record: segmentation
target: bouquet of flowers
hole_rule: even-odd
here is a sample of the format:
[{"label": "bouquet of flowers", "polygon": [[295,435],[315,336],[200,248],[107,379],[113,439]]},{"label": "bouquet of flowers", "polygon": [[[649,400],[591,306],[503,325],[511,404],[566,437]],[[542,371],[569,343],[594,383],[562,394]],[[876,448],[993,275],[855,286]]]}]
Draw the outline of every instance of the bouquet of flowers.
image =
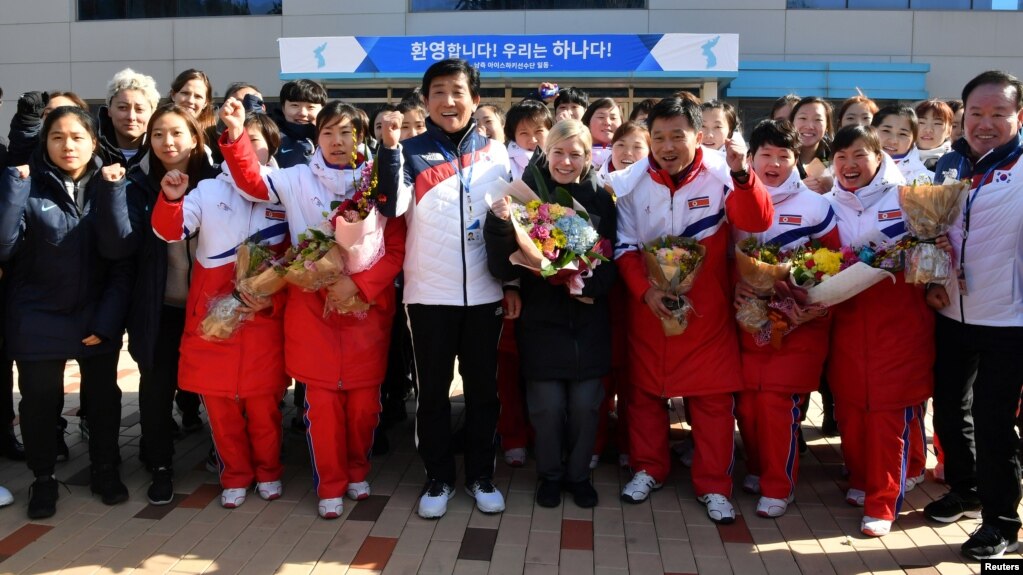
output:
[{"label": "bouquet of flowers", "polygon": [[235,266],[235,282],[236,288],[232,293],[212,299],[209,304],[206,316],[199,325],[200,336],[211,341],[222,341],[230,338],[242,323],[251,318],[251,312],[242,310],[247,308],[241,296],[242,293],[253,298],[265,298],[282,289],[286,283],[275,264],[274,255],[269,248],[251,241],[247,241],[238,247]]},{"label": "bouquet of flowers", "polygon": [[555,284],[565,284],[573,296],[581,296],[585,280],[592,275],[592,269],[604,261],[608,261],[612,253],[610,240],[600,238],[590,217],[580,204],[573,199],[567,190],[558,186],[551,194],[538,172],[535,177],[539,191],[535,192],[519,180],[511,183],[499,182],[502,194],[515,200],[510,205],[511,219],[519,249],[509,258],[512,263],[526,268]]},{"label": "bouquet of flowers", "polygon": [[673,336],[682,334],[688,326],[688,314],[695,311],[691,301],[684,295],[692,289],[699,269],[705,256],[706,248],[693,239],[675,236],[664,236],[644,246],[644,256],[651,284],[655,287],[666,292],[669,297],[664,298],[663,303],[672,313],[671,317],[661,319],[662,327],[666,336]]},{"label": "bouquet of flowers", "polygon": [[950,256],[935,245],[936,238],[945,234],[960,215],[963,203],[971,186],[969,179],[944,185],[916,185],[899,187],[899,201],[905,223],[908,231],[919,240],[919,244],[909,251],[906,264],[905,278],[908,283],[925,284],[935,282],[943,282],[951,277],[952,262]]},{"label": "bouquet of flowers", "polygon": [[792,265],[791,278],[793,285],[807,290],[807,303],[830,307],[851,298],[886,278],[895,281],[894,272],[899,270],[906,248],[911,245],[907,239],[899,242],[878,244],[868,243],[858,248],[844,247],[838,251],[819,246],[803,247],[790,254],[788,259]]},{"label": "bouquet of flowers", "polygon": [[735,253],[738,272],[744,282],[752,287],[758,298],[744,300],[736,313],[736,318],[742,328],[751,333],[757,333],[771,324],[768,308],[768,298],[775,294],[775,283],[788,277],[791,263],[779,261],[779,246],[761,243],[751,236],[737,244]]},{"label": "bouquet of flowers", "polygon": [[[367,270],[377,263],[384,255],[384,231],[387,219],[378,211],[377,204],[387,200],[377,194],[377,171],[374,160],[367,159],[353,176],[355,192],[353,198],[331,204],[332,211],[326,215],[327,222],[341,251],[344,263],[343,273],[348,276]],[[353,314],[363,316],[371,306],[356,295],[341,301],[329,289],[325,306],[324,316],[330,313]],[[357,159],[353,152],[353,166]]]},{"label": "bouquet of flowers", "polygon": [[288,248],[280,263],[281,272],[286,282],[308,291],[316,291],[337,282],[343,272],[344,262],[341,250],[333,237],[317,227],[312,227],[299,234],[297,243]]}]

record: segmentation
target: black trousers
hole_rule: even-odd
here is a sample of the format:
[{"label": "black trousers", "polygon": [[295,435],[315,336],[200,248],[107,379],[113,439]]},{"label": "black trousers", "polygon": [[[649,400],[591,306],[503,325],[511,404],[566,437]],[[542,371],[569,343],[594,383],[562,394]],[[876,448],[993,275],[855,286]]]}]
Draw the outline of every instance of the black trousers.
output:
[{"label": "black trousers", "polygon": [[535,451],[537,475],[543,479],[558,481],[565,480],[573,483],[588,480],[590,475],[589,465],[592,457],[600,418],[600,407],[604,397],[604,387],[601,379],[575,381],[561,380],[527,381],[526,392],[530,421],[536,433]]},{"label": "black trousers", "polygon": [[172,421],[173,402],[178,380],[179,348],[184,329],[185,317],[185,309],[168,306],[163,306],[161,313],[152,365],[140,367],[139,399],[142,437],[146,466],[151,470],[161,467],[171,467],[174,453]]},{"label": "black trousers", "polygon": [[[42,361],[18,361],[19,383],[22,398],[19,407],[22,435],[28,466],[37,477],[53,475],[57,456],[57,428],[63,405],[65,360],[46,360]],[[90,460],[93,465],[116,464],[120,461],[118,439],[121,416],[121,391],[117,384],[117,367],[119,351],[108,353],[78,360],[81,376],[81,392],[90,426],[89,447]]]},{"label": "black trousers", "polygon": [[386,374],[381,388],[382,424],[386,427],[396,421],[405,419],[405,399],[410,389],[415,385],[413,363],[412,344],[408,326],[408,319],[404,306],[400,305],[404,287],[396,286],[396,300],[399,304],[392,323],[391,338],[388,353],[388,361]]},{"label": "black trousers", "polygon": [[465,477],[469,484],[480,478],[492,478],[494,470],[496,424],[500,409],[496,385],[497,347],[502,327],[502,310],[500,302],[475,306],[444,306],[412,304],[406,306],[412,338],[416,372],[420,388],[416,416],[416,442],[429,479],[442,481],[453,486],[456,478],[456,466],[451,441],[451,409],[449,396],[456,356],[465,396]]},{"label": "black trousers", "polygon": [[965,324],[938,315],[936,323],[936,349],[934,407],[934,425],[945,454],[945,478],[954,491],[964,493],[976,488],[983,507],[983,522],[1000,528],[1004,534],[1015,537],[1021,525],[1017,510],[1022,495],[1020,483],[1020,464],[1017,453],[1019,441],[1015,426],[1023,379],[1023,327],[994,327]]}]

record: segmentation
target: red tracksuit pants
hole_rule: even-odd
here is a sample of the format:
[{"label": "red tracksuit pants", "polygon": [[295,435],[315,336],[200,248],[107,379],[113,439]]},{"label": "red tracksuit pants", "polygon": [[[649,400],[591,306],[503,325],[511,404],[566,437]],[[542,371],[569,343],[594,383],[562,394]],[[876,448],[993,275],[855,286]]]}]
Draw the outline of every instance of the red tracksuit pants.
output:
[{"label": "red tracksuit pants", "polygon": [[795,394],[767,391],[744,391],[739,394],[737,414],[737,419],[746,454],[748,473],[760,477],[761,496],[778,499],[785,499],[794,494],[798,474],[799,458],[797,437],[806,398],[805,394]]},{"label": "red tracksuit pants", "polygon": [[900,409],[868,411],[836,402],[836,416],[841,434],[842,450],[846,466],[849,471],[849,487],[865,491],[864,515],[879,519],[894,520],[899,512],[905,493],[905,481],[909,457],[908,447],[911,443],[912,423],[916,416],[919,406],[910,406]]},{"label": "red tracksuit pants", "polygon": [[[735,403],[732,392],[685,398],[691,409],[695,446],[694,460],[691,470],[692,483],[697,496],[715,493],[730,497],[732,488],[731,474],[734,462],[734,451]],[[644,470],[658,482],[663,484],[670,471],[669,431],[670,421],[664,398],[648,393],[635,384],[629,387],[629,418],[630,464],[635,471]]]},{"label": "red tracksuit pants", "polygon": [[378,424],[381,409],[379,385],[349,390],[328,390],[312,385],[306,385],[305,418],[312,465],[314,486],[319,499],[342,498],[349,484],[365,481],[370,471],[369,459],[373,441],[374,431]]},{"label": "red tracksuit pants", "polygon": [[283,467],[280,462],[280,451],[282,438],[281,417],[279,406],[283,394],[267,394],[236,400],[231,398],[209,395],[201,396],[208,416],[216,453],[219,461],[221,486],[225,489],[236,488],[249,488],[253,482],[267,482],[280,480],[283,472]]}]

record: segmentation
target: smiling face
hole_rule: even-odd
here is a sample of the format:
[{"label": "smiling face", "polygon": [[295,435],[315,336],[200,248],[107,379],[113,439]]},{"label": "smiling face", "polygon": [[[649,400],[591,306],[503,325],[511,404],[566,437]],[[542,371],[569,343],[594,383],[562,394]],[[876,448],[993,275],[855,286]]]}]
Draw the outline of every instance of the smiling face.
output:
[{"label": "smiling face", "polygon": [[621,170],[646,157],[650,151],[646,138],[641,132],[632,132],[616,140],[612,146],[612,164],[615,170]]},{"label": "smiling face", "polygon": [[883,150],[892,157],[901,156],[907,153],[912,148],[914,141],[911,122],[908,118],[897,114],[887,114],[877,127],[877,133]]},{"label": "smiling face", "polygon": [[142,137],[145,135],[149,120],[155,110],[142,92],[138,90],[121,90],[112,98],[108,112],[112,121],[119,147],[124,148],[138,147]]},{"label": "smiling face", "polygon": [[432,79],[428,91],[424,96],[429,117],[438,126],[447,133],[455,133],[464,129],[469,122],[479,102],[479,95],[473,96],[465,73],[460,72],[454,75],[440,76]]},{"label": "smiling face", "polygon": [[1016,110],[1017,93],[1013,86],[1006,84],[982,84],[973,89],[964,105],[965,112],[963,130],[966,140],[975,156],[979,158],[990,151],[1015,139],[1019,131],[1020,123],[1023,119],[1023,110]]},{"label": "smiling face", "polygon": [[539,124],[530,119],[524,119],[519,122],[516,128],[515,135],[515,143],[521,148],[528,151],[533,151],[538,147],[542,148],[544,147],[549,130],[545,124]]},{"label": "smiling face", "polygon": [[547,152],[552,179],[559,184],[569,184],[578,182],[584,169],[590,162],[590,153],[578,136],[560,141],[552,146]]},{"label": "smiling face", "polygon": [[793,120],[793,124],[799,136],[801,146],[805,148],[814,148],[819,143],[826,133],[827,125],[827,112],[822,104],[816,103],[808,103],[799,108]]},{"label": "smiling face", "polygon": [[621,119],[620,110],[617,105],[609,108],[603,108],[595,111],[590,119],[588,127],[595,144],[608,145],[611,141],[615,132],[621,124]]},{"label": "smiling face", "polygon": [[150,144],[155,155],[168,171],[175,169],[185,172],[192,152],[199,145],[195,136],[190,130],[189,126],[185,119],[176,113],[164,113],[154,123],[152,127]]},{"label": "smiling face", "polygon": [[917,145],[920,150],[930,150],[938,147],[948,139],[951,135],[951,126],[933,112],[928,112],[920,117],[918,123],[918,136]]},{"label": "smiling face", "polygon": [[729,126],[726,116],[725,111],[719,108],[710,108],[703,111],[703,125],[702,129],[703,137],[703,145],[714,150],[721,150],[725,145],[728,138]]},{"label": "smiling face", "polygon": [[477,109],[474,115],[477,122],[477,128],[480,133],[488,138],[504,143],[504,126],[500,117],[495,113],[494,109],[489,107],[481,107]]},{"label": "smiling face", "polygon": [[882,155],[871,150],[863,138],[858,138],[849,146],[835,152],[832,166],[836,177],[843,188],[850,191],[854,191],[865,186],[871,182],[879,170],[882,160]]},{"label": "smiling face", "polygon": [[565,103],[558,105],[555,111],[555,123],[567,119],[581,120],[585,112],[585,107],[579,104],[573,103]]},{"label": "smiling face", "polygon": [[676,116],[672,117],[657,117],[650,128],[651,136],[651,155],[663,169],[673,176],[678,174],[692,163],[698,148],[702,143],[702,132],[695,130],[685,116]]},{"label": "smiling face", "polygon": [[209,103],[207,96],[207,88],[204,82],[199,79],[192,79],[185,83],[179,91],[172,93],[171,97],[174,102],[192,113],[196,119]]},{"label": "smiling face", "polygon": [[405,140],[418,135],[426,131],[425,119],[419,109],[414,109],[404,113],[401,128],[401,133],[400,140]]},{"label": "smiling face", "polygon": [[326,161],[334,165],[343,167],[349,165],[352,160],[352,154],[357,145],[354,128],[350,119],[341,115],[320,128],[318,139],[318,145]]},{"label": "smiling face", "polygon": [[76,181],[86,170],[96,147],[96,141],[81,123],[78,118],[73,115],[67,115],[55,121],[46,136],[46,147],[49,158],[58,168]]},{"label": "smiling face", "polygon": [[752,158],[752,164],[753,170],[765,185],[776,188],[781,186],[790,176],[796,165],[797,157],[793,150],[766,143],[758,147]]},{"label": "smiling face", "polygon": [[844,127],[848,125],[857,125],[869,126],[873,119],[873,113],[862,103],[856,103],[847,107],[840,120],[840,127]]},{"label": "smiling face", "polygon": [[283,112],[285,119],[289,122],[297,124],[315,124],[317,114],[324,107],[320,104],[311,102],[298,102],[289,100],[284,103]]}]

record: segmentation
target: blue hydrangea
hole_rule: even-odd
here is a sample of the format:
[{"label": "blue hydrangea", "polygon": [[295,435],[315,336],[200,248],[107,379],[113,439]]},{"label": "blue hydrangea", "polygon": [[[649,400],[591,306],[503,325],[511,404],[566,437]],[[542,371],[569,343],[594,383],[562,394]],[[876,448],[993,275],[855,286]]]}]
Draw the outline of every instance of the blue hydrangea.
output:
[{"label": "blue hydrangea", "polygon": [[567,239],[567,249],[577,254],[584,254],[592,248],[600,238],[589,222],[576,215],[563,217],[556,221],[556,225],[565,235]]}]

